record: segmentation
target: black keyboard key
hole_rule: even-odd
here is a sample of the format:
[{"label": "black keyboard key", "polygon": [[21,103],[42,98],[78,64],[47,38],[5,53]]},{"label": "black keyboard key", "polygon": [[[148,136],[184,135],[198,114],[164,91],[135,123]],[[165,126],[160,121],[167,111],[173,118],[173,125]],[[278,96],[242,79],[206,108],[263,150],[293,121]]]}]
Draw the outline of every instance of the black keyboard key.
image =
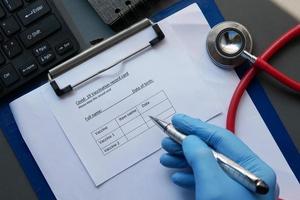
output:
[{"label": "black keyboard key", "polygon": [[44,66],[53,61],[54,61],[56,56],[55,55],[52,51],[51,51],[47,52],[47,53],[40,56],[38,58],[39,63]]},{"label": "black keyboard key", "polygon": [[33,55],[36,56],[36,57],[41,55],[44,54],[50,50],[50,45],[49,47],[48,43],[43,43],[41,44],[40,44],[34,48],[33,49]]},{"label": "black keyboard key", "polygon": [[0,7],[0,18],[2,18],[6,15],[5,12],[1,6]]},{"label": "black keyboard key", "polygon": [[40,21],[36,24],[30,27],[26,30],[20,34],[20,38],[24,45],[27,48],[31,46],[55,32],[61,27],[57,19],[53,16],[50,16]]},{"label": "black keyboard key", "polygon": [[22,52],[22,49],[19,44],[17,40],[16,39],[12,39],[4,43],[2,47],[3,47],[3,51],[4,51],[8,58],[12,58],[18,55]]},{"label": "black keyboard key", "polygon": [[19,77],[17,73],[14,69],[12,65],[10,64],[0,69],[0,78],[6,87],[10,86],[19,80]]},{"label": "black keyboard key", "polygon": [[6,35],[8,36],[12,35],[20,30],[20,27],[17,22],[14,18],[15,17],[11,17],[7,18],[1,21],[0,25]]},{"label": "black keyboard key", "polygon": [[55,49],[58,55],[63,55],[73,49],[73,46],[71,41],[70,40],[66,40],[68,41],[65,41],[59,44],[55,47]]},{"label": "black keyboard key", "polygon": [[22,65],[16,67],[22,75],[23,76],[25,77],[30,75],[37,71],[38,67],[38,66],[35,61],[32,60],[32,61],[26,63]]},{"label": "black keyboard key", "polygon": [[19,8],[23,6],[23,1],[21,0],[3,0],[3,3],[7,8],[10,12],[12,12]]},{"label": "black keyboard key", "polygon": [[46,2],[42,1],[43,0],[39,0],[31,4],[17,13],[18,16],[22,22],[25,26],[35,21],[41,17],[45,15],[49,12],[50,12],[50,9]]},{"label": "black keyboard key", "polygon": [[0,52],[0,65],[1,65],[5,63],[5,58],[4,57]]},{"label": "black keyboard key", "polygon": [[22,52],[22,49],[19,44],[17,40],[16,39],[12,39],[4,43],[2,47],[4,52],[7,56],[9,58],[13,58],[18,55]]}]

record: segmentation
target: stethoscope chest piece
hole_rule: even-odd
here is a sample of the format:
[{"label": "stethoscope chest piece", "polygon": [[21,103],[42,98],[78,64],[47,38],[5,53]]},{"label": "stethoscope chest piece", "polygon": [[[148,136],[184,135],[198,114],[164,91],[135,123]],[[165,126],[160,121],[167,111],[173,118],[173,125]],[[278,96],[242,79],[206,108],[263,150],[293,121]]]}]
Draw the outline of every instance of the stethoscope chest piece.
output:
[{"label": "stethoscope chest piece", "polygon": [[227,21],[219,24],[213,27],[209,33],[207,37],[207,43],[206,41],[207,49],[208,53],[213,62],[218,66],[222,68],[228,69],[232,69],[238,66],[243,63],[245,59],[244,59],[242,55],[244,51],[248,52],[252,52],[253,43],[252,38],[250,34],[246,28],[242,25],[236,22]]}]

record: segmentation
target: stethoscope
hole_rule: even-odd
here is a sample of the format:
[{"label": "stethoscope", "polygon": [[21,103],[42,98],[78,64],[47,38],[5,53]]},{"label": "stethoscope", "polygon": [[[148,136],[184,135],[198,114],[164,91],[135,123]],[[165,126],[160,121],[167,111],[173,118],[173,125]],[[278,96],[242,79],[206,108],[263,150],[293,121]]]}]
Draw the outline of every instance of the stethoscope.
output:
[{"label": "stethoscope", "polygon": [[248,30],[242,25],[238,23],[230,21],[227,21],[214,26],[207,36],[207,50],[210,57],[217,66],[226,69],[233,69],[242,64],[245,60],[249,60],[252,66],[245,74],[239,83],[233,95],[228,109],[226,127],[229,131],[235,132],[235,123],[237,110],[243,94],[253,79],[261,69],[285,85],[297,91],[300,91],[300,83],[287,76],[276,69],[271,65],[267,61],[276,53],[288,43],[295,38],[300,35],[300,24],[283,35],[276,41],[259,57],[254,56],[251,53],[253,46],[253,40]]}]

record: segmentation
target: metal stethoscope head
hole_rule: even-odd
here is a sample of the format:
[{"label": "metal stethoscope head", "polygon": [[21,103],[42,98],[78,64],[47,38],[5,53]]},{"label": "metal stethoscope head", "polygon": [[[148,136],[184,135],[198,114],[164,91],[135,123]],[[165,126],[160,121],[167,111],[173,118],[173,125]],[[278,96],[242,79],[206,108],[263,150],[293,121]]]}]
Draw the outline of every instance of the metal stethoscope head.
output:
[{"label": "metal stethoscope head", "polygon": [[244,62],[245,58],[255,63],[256,57],[250,54],[252,50],[253,46],[253,41],[251,36],[247,29],[242,25],[236,22],[231,21],[227,21],[214,26],[208,35],[206,44],[208,53],[213,62],[218,66],[222,68],[228,69],[232,69],[238,66]]}]

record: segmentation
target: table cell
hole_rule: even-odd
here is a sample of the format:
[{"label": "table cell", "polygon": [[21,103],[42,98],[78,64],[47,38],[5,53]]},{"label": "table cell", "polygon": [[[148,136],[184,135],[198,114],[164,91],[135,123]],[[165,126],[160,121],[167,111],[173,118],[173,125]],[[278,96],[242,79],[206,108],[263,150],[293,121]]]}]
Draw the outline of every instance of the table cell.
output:
[{"label": "table cell", "polygon": [[116,141],[108,145],[103,148],[101,148],[104,154],[106,154],[110,153],[114,150],[118,148],[122,145],[128,141],[126,137],[125,136]]},{"label": "table cell", "polygon": [[92,134],[95,140],[97,140],[101,138],[106,135],[115,130],[119,127],[115,120],[113,120],[109,122],[96,130],[92,132]]},{"label": "table cell", "polygon": [[125,135],[126,134],[127,134],[139,127],[143,124],[146,124],[142,117],[140,116],[139,116],[125,124],[121,126],[121,128]]},{"label": "table cell", "polygon": [[99,144],[100,148],[102,148],[110,144],[124,136],[123,132],[119,129],[115,129],[117,130],[113,131],[99,139],[98,141],[97,139],[98,146]]},{"label": "table cell", "polygon": [[172,106],[168,100],[164,100],[164,101],[157,105],[153,107],[149,110],[143,113],[142,116],[145,121],[149,121],[150,120],[149,116],[153,116],[156,117],[165,112],[171,108],[172,108]]},{"label": "table cell", "polygon": [[142,125],[134,130],[127,134],[126,136],[128,139],[129,140],[130,140],[136,137],[141,134],[145,131],[149,129],[147,125],[145,124]]},{"label": "table cell", "polygon": [[138,108],[134,108],[126,112],[121,115],[119,115],[116,119],[120,126],[121,126],[127,123],[140,115],[137,109]]},{"label": "table cell", "polygon": [[157,94],[153,96],[137,106],[138,109],[140,113],[143,113],[155,106],[167,99],[167,97],[163,91],[162,91]]}]

